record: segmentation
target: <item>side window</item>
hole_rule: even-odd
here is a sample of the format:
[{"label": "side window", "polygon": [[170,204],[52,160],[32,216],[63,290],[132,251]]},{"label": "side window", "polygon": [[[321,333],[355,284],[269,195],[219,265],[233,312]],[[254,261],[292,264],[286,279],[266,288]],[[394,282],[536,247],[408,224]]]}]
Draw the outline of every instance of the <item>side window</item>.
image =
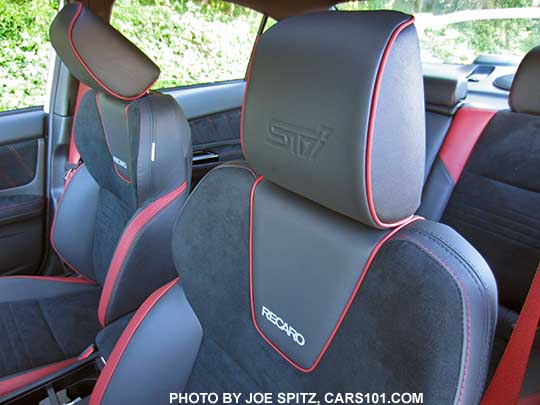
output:
[{"label": "side window", "polygon": [[162,0],[116,0],[111,17],[111,24],[145,52],[161,68],[161,75],[154,88],[159,89],[240,79],[244,78],[252,49],[262,18],[261,14],[234,4],[219,0],[180,0],[176,1]]},{"label": "side window", "polygon": [[1,0],[0,8],[0,111],[11,110],[43,105],[45,101],[47,77],[50,52],[50,46],[48,34],[49,26],[58,9],[58,0]]}]

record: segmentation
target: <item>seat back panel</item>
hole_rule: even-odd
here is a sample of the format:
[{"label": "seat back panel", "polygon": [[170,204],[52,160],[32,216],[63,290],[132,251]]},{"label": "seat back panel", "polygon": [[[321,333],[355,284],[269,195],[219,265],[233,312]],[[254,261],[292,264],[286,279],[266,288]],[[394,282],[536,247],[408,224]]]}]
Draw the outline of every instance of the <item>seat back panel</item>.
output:
[{"label": "seat back panel", "polygon": [[373,250],[390,231],[377,231],[344,216],[331,212],[319,205],[263,179],[257,182],[252,191],[250,229],[252,314],[258,330],[271,345],[296,367],[304,371],[312,370],[330,342],[351,297],[364,278],[368,270],[368,262]]},{"label": "seat back panel", "polygon": [[[425,403],[471,403],[479,399],[486,373],[479,358],[488,356],[495,320],[495,286],[485,263],[467,243],[448,227],[427,221],[412,224],[395,234],[379,251],[341,326],[317,367],[310,374],[299,371],[282,358],[257,332],[252,319],[249,286],[249,199],[255,178],[247,169],[220,167],[205,177],[191,195],[177,223],[173,239],[175,262],[189,300],[203,327],[203,341],[186,392],[267,392],[355,392],[376,390],[383,392],[423,392]],[[320,260],[304,270],[310,285],[318,285],[328,266]],[[305,315],[315,323],[320,321],[321,313],[314,310]],[[298,291],[298,305],[304,308],[305,290]],[[272,246],[277,238],[288,240],[288,235],[272,233]],[[180,230],[199,229],[196,238]],[[286,291],[287,287],[275,286],[275,294]],[[326,307],[335,305],[335,301],[325,301],[320,297]],[[439,234],[447,243],[426,234]],[[332,237],[329,232],[322,232],[319,238]],[[349,265],[354,266],[354,247]],[[290,255],[298,250],[291,244]],[[460,256],[469,258],[470,264],[463,261]],[[295,272],[288,262],[286,270]],[[306,255],[314,255],[312,247]],[[489,325],[479,329],[473,325]],[[359,242],[355,248],[362,250]]]},{"label": "seat back panel", "polygon": [[487,127],[475,147],[461,177],[454,190],[441,221],[453,227],[475,246],[489,263],[499,283],[500,303],[515,311],[519,311],[529,288],[540,254],[540,153],[540,139],[537,134],[540,129],[540,118],[532,115],[503,111],[496,114]]}]

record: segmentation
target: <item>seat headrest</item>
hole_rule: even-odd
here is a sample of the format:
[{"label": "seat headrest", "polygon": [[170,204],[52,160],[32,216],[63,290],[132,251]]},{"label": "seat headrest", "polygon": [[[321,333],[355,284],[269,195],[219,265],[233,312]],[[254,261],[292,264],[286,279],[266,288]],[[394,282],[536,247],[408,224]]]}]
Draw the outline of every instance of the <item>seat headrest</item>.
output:
[{"label": "seat headrest", "polygon": [[424,172],[425,148],[425,123],[423,83],[418,40],[411,15],[391,11],[354,12],[328,11],[284,19],[267,31],[258,41],[248,72],[246,90],[242,113],[241,136],[243,151],[250,165],[269,180],[311,200],[370,226],[381,228],[394,226],[408,219],[416,210],[420,202]]},{"label": "seat headrest", "polygon": [[424,71],[424,87],[425,93],[426,109],[430,111],[449,115],[453,115],[462,102],[466,98],[468,91],[468,84],[467,79],[464,75],[460,76],[441,75],[435,72]]},{"label": "seat headrest", "polygon": [[50,28],[50,40],[59,57],[77,79],[92,88],[123,100],[132,100],[143,96],[156,81],[160,73],[159,69],[147,56],[115,29],[95,15],[80,3],[76,2],[66,6],[57,14]]},{"label": "seat headrest", "polygon": [[510,107],[514,112],[540,115],[540,45],[528,52],[520,64],[514,78],[509,97],[509,103]]}]

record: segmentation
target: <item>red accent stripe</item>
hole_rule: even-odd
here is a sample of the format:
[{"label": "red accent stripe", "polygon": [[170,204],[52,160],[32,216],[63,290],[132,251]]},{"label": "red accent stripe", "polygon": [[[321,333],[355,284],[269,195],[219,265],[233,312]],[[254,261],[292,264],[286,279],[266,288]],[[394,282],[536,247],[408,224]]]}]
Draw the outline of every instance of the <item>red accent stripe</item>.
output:
[{"label": "red accent stripe", "polygon": [[[99,102],[99,97],[100,93],[96,93],[95,100],[96,105],[101,125],[103,129],[107,147],[111,156],[112,164],[115,171],[118,176],[124,181],[129,184],[131,184],[131,180],[122,175],[118,169],[116,164],[114,161],[114,155],[110,146],[106,127],[103,120],[102,115],[101,108]],[[129,104],[125,108],[125,113],[127,113],[127,108]]]},{"label": "red accent stripe", "polygon": [[70,137],[70,143],[69,147],[68,160],[67,158],[68,163],[74,165],[78,163],[80,159],[80,155],[75,143],[74,136],[74,132],[75,122],[81,101],[84,96],[91,88],[81,82],[79,82],[78,90],[74,112],[74,117]]},{"label": "red accent stripe", "polygon": [[175,285],[180,281],[178,277],[160,288],[150,295],[136,312],[128,324],[120,337],[99,377],[90,399],[90,405],[96,405],[100,404],[103,398],[105,391],[124,352],[136,331],[147,315],[157,302]]},{"label": "red accent stripe", "polygon": [[495,114],[495,111],[484,110],[469,107],[465,107],[458,110],[439,153],[441,160],[455,183],[457,183],[474,147],[487,125]]},{"label": "red accent stripe", "polygon": [[77,362],[77,358],[72,358],[36,369],[6,380],[0,382],[0,396],[5,395],[9,393],[46,377],[49,375],[61,370]]},{"label": "red accent stripe", "polygon": [[245,158],[247,159],[244,146],[243,137],[244,116],[245,106],[247,98],[247,94],[251,76],[252,69],[252,65],[259,42],[262,37],[261,34],[256,40],[249,62],[246,77],[246,81],[243,99],[241,111],[240,124],[240,139],[242,152]]},{"label": "red accent stripe", "polygon": [[372,189],[371,168],[373,136],[376,114],[377,105],[382,78],[385,66],[392,47],[400,33],[406,28],[410,26],[415,22],[413,17],[398,26],[392,34],[383,53],[381,61],[378,69],[372,96],[371,107],[368,126],[365,163],[365,176],[366,192],[369,210],[374,223],[381,228],[390,228],[405,224],[411,221],[412,216],[403,219],[392,223],[386,223],[380,220],[377,214],[374,203]]},{"label": "red accent stripe", "polygon": [[[531,350],[540,318],[540,263],[536,270],[532,283],[512,334],[503,355],[492,379],[482,398],[481,405],[494,405],[517,404],[522,387],[528,363]],[[531,401],[540,399],[537,395],[526,401]],[[525,402],[524,398],[523,403],[536,403],[534,402]]]},{"label": "red accent stripe", "polygon": [[99,321],[103,327],[106,323],[106,312],[109,302],[123,263],[129,251],[134,240],[144,225],[175,199],[181,195],[186,190],[186,181],[181,186],[153,202],[141,211],[129,224],[125,230],[118,244],[110,265],[105,282],[99,304],[98,315]]},{"label": "red accent stripe", "polygon": [[84,61],[78,52],[73,42],[73,28],[83,9],[82,3],[78,3],[79,7],[73,19],[70,24],[68,31],[68,38],[70,46],[74,54],[79,62],[93,79],[95,81],[103,88],[109,93],[115,97],[125,101],[129,101],[137,99],[145,95],[149,90],[153,86],[157,80],[157,78],[145,89],[140,93],[134,96],[128,97],[120,95],[112,90],[99,79],[97,77],[91,70],[87,64]]},{"label": "red accent stripe", "polygon": [[33,279],[41,281],[48,281],[68,283],[77,284],[90,284],[94,285],[98,284],[94,281],[83,277],[74,277],[52,276],[26,276],[23,275],[19,276],[5,276],[1,279]]},{"label": "red accent stripe", "polygon": [[92,354],[93,354],[95,350],[95,346],[93,345],[91,345],[82,353],[76,358],[78,359],[76,360],[81,361],[87,358]]},{"label": "red accent stripe", "polygon": [[378,252],[385,242],[407,225],[415,221],[424,219],[420,217],[413,217],[396,228],[383,237],[376,245],[370,254],[359,279],[345,307],[332,332],[312,366],[308,368],[304,368],[297,364],[278,348],[262,331],[258,326],[255,313],[253,279],[253,214],[255,190],[257,186],[265,177],[261,176],[255,182],[252,187],[250,199],[250,223],[249,250],[250,292],[251,314],[253,323],[257,331],[269,345],[291,365],[300,371],[307,373],[311,372],[317,367],[327,350],[345,318],[368,272],[370,267]]},{"label": "red accent stripe", "polygon": [[54,234],[57,216],[60,209],[63,198],[66,191],[71,181],[75,175],[85,164],[81,164],[80,166],[73,170],[67,178],[65,182],[64,189],[58,201],[58,205],[55,213],[51,227],[50,238],[50,242],[53,249],[61,260],[72,270],[78,274],[85,279],[85,276],[81,273],[68,261],[64,258],[57,248],[54,242]]}]

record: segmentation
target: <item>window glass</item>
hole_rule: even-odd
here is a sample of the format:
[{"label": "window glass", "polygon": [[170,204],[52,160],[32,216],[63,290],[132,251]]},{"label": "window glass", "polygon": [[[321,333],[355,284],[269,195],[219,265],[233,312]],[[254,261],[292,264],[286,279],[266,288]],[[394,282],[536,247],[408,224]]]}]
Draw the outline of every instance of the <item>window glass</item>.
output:
[{"label": "window glass", "polygon": [[365,0],[339,4],[338,10],[360,10],[393,9],[415,15],[415,22],[419,35],[422,52],[422,59],[427,62],[452,63],[472,63],[477,56],[484,54],[501,56],[511,61],[519,62],[525,53],[540,42],[540,0],[487,0],[483,1],[473,0]]},{"label": "window glass", "polygon": [[58,0],[0,0],[0,111],[10,110],[34,106],[43,105],[45,100],[47,78],[50,50],[50,45],[48,35],[49,26],[57,11],[58,5]]},{"label": "window glass", "polygon": [[232,3],[214,0],[116,0],[110,23],[147,54],[160,68],[162,73],[154,88],[166,88],[231,80],[244,78],[248,62],[262,17],[259,13]]}]

